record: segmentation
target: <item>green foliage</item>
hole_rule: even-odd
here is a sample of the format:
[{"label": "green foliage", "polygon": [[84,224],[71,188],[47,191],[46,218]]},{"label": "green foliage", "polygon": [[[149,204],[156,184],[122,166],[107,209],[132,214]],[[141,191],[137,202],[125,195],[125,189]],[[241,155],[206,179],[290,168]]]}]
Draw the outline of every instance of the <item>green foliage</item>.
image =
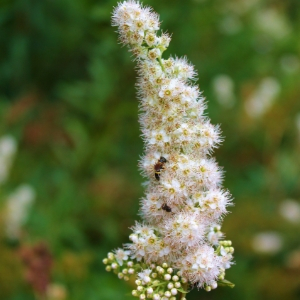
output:
[{"label": "green foliage", "polygon": [[[10,242],[5,236],[4,216],[7,196],[22,183],[30,184],[36,192],[36,199],[31,209],[20,244],[31,244],[41,240],[46,241],[53,255],[54,262],[52,280],[64,285],[68,292],[68,299],[77,300],[86,299],[90,300],[131,299],[128,286],[103,269],[102,260],[108,251],[128,241],[129,227],[133,225],[138,211],[138,201],[143,192],[142,180],[137,168],[137,161],[143,150],[138,123],[138,105],[134,91],[135,74],[130,54],[117,43],[117,36],[110,24],[110,14],[117,1],[47,0],[17,0],[0,2],[0,118],[0,136],[10,133],[18,140],[18,149],[9,178],[1,187],[0,201],[0,298],[11,300],[34,300],[33,292],[23,279],[23,267],[18,257],[18,245]],[[229,270],[225,277],[236,284],[234,289],[220,288],[210,293],[193,291],[187,299],[284,299],[295,300],[300,298],[299,281],[300,264],[299,223],[289,223],[279,213],[280,203],[288,197],[300,202],[300,129],[299,50],[300,8],[297,0],[277,1],[234,1],[208,0],[166,1],[148,0],[144,3],[153,6],[161,16],[163,29],[173,34],[168,54],[188,57],[199,71],[199,84],[208,100],[208,113],[214,124],[220,123],[226,140],[215,155],[226,171],[225,185],[235,197],[235,205],[224,222],[224,230],[235,248],[236,265]],[[283,237],[283,247],[275,255],[254,252],[252,241],[255,234],[266,231],[275,231]],[[280,90],[259,116],[255,113],[251,100],[263,81],[271,77]],[[232,99],[222,100],[216,91],[214,83],[221,74],[229,76],[234,84]]]}]

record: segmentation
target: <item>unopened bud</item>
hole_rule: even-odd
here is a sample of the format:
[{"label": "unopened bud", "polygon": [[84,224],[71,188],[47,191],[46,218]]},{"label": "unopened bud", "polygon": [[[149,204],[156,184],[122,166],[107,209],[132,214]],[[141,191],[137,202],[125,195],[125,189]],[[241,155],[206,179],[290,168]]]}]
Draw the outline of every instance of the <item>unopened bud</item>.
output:
[{"label": "unopened bud", "polygon": [[119,266],[115,263],[114,263],[111,265],[112,269],[115,269]]},{"label": "unopened bud", "polygon": [[171,291],[172,296],[173,295],[177,295],[177,289],[176,288],[172,288]]},{"label": "unopened bud", "polygon": [[114,254],[110,252],[108,254],[108,259],[113,260],[114,258]]},{"label": "unopened bud", "polygon": [[170,291],[166,291],[164,294],[165,296],[169,298],[170,296],[171,298],[171,292]]},{"label": "unopened bud", "polygon": [[165,280],[170,280],[171,279],[171,275],[169,274],[165,274],[164,277]]},{"label": "unopened bud", "polygon": [[181,280],[182,283],[187,283],[189,281],[187,279],[183,277]]},{"label": "unopened bud", "polygon": [[141,280],[136,280],[135,283],[137,286],[141,285]]},{"label": "unopened bud", "polygon": [[139,285],[137,288],[137,289],[139,292],[143,291],[144,288],[143,287]]},{"label": "unopened bud", "polygon": [[167,287],[169,288],[167,289],[172,289],[174,286],[174,284],[170,282],[171,283],[168,283]]},{"label": "unopened bud", "polygon": [[180,288],[181,287],[181,283],[179,282],[175,282],[175,286],[176,288]]},{"label": "unopened bud", "polygon": [[133,266],[133,262],[131,261],[130,260],[127,264],[128,267],[132,267]]}]

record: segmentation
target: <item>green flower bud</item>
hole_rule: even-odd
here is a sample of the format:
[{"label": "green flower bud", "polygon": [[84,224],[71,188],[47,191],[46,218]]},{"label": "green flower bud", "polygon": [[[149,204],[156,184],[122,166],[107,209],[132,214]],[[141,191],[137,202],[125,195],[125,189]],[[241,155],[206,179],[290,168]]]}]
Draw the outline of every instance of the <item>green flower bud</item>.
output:
[{"label": "green flower bud", "polygon": [[108,264],[108,259],[106,258],[105,259],[104,258],[102,262],[104,263],[102,264]]}]

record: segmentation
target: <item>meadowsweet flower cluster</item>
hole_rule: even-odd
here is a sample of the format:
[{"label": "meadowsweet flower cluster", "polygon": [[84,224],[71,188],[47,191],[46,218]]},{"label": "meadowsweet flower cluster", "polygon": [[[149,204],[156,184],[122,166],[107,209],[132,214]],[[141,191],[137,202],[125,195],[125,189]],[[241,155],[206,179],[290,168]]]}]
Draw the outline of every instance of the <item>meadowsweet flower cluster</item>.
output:
[{"label": "meadowsweet flower cluster", "polygon": [[161,57],[169,45],[171,38],[167,33],[159,33],[160,24],[158,15],[149,8],[141,6],[138,1],[126,1],[119,4],[113,12],[113,25],[118,27],[121,42],[129,47],[137,60],[139,77],[137,86],[141,112],[139,120],[145,145],[145,153],[139,164],[142,174],[147,178],[145,195],[141,200],[141,215],[144,221],[135,225],[130,236],[131,243],[109,255],[104,261],[107,271],[114,270],[119,277],[128,280],[131,275],[137,277],[137,288],[131,293],[141,299],[178,299],[183,299],[191,287],[205,288],[208,292],[220,284],[233,285],[224,279],[225,271],[231,264],[233,249],[230,241],[222,241],[221,219],[227,212],[226,208],[231,202],[231,195],[221,187],[222,171],[214,159],[210,156],[221,140],[219,127],[211,124],[209,119],[203,114],[205,107],[204,100],[198,87],[194,83],[196,73],[193,66],[184,58],[171,57],[167,59]]}]

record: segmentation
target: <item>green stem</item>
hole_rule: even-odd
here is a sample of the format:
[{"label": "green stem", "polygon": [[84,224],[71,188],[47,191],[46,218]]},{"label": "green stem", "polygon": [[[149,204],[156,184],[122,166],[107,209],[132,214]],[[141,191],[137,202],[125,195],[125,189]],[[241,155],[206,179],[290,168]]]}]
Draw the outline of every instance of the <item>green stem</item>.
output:
[{"label": "green stem", "polygon": [[[187,293],[179,292],[178,297],[179,295],[179,300],[183,297],[186,297],[184,296],[188,293],[186,292]],[[187,291],[188,289],[188,283],[187,283],[183,285],[182,288],[183,290]]]},{"label": "green stem", "polygon": [[160,58],[159,56],[158,61],[163,71],[165,72],[165,70],[161,60],[161,56]]}]

